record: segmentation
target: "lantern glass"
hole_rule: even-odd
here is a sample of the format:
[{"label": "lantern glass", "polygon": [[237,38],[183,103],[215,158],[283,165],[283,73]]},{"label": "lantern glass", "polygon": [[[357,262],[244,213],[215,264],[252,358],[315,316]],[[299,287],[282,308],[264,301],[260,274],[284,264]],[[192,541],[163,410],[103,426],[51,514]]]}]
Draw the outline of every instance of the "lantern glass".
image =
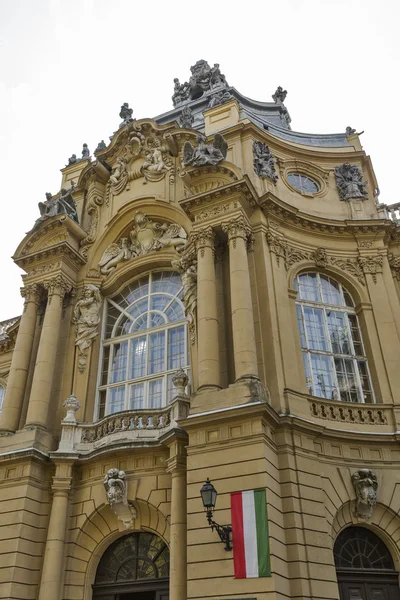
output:
[{"label": "lantern glass", "polygon": [[200,492],[204,508],[211,509],[215,508],[217,494],[216,490],[208,478],[200,490]]}]

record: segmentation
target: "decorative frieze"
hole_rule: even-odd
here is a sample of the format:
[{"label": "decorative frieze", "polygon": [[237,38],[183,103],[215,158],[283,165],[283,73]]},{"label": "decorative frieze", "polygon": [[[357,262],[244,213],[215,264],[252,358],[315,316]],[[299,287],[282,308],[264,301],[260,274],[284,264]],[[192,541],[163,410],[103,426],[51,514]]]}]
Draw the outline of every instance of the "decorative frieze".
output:
[{"label": "decorative frieze", "polygon": [[198,144],[195,148],[189,141],[185,142],[183,150],[183,165],[186,166],[199,167],[207,165],[216,165],[226,158],[228,146],[226,141],[221,134],[217,133],[214,137],[212,144],[206,144],[206,138],[203,134],[199,134],[196,138]]},{"label": "decorative frieze", "polygon": [[100,310],[102,303],[100,292],[98,287],[92,284],[88,284],[84,286],[81,298],[77,302],[74,308],[73,322],[76,328],[76,339],[75,344],[79,350],[78,367],[80,372],[84,372],[86,367],[88,350],[97,336],[100,322]]},{"label": "decorative frieze", "polygon": [[349,406],[343,402],[338,402],[330,403],[325,401],[321,402],[314,400],[309,402],[310,408],[310,412],[313,417],[337,422],[357,424],[386,425],[388,422],[384,409],[371,405]]}]

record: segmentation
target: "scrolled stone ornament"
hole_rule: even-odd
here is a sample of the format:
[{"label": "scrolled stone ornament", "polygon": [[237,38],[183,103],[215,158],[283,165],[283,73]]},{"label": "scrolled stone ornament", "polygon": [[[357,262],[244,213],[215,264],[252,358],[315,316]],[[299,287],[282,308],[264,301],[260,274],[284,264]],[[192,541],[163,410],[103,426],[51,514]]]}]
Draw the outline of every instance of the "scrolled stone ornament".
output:
[{"label": "scrolled stone ornament", "polygon": [[124,157],[120,157],[117,159],[117,163],[110,176],[109,181],[110,188],[112,193],[116,195],[120,194],[125,188],[129,182],[129,178],[127,166],[127,161]]},{"label": "scrolled stone ornament", "polygon": [[185,142],[183,152],[183,162],[184,166],[189,166],[198,167],[208,165],[216,165],[225,159],[227,155],[227,150],[228,146],[226,141],[221,134],[217,133],[214,137],[212,144],[207,144],[205,136],[200,134],[196,137],[199,146],[195,147],[188,141]]},{"label": "scrolled stone ornament", "polygon": [[367,182],[363,180],[362,173],[359,167],[346,162],[342,165],[335,168],[335,172],[336,182],[341,200],[348,200],[354,198],[367,198],[367,192],[366,188]]},{"label": "scrolled stone ornament", "polygon": [[376,475],[370,469],[360,469],[351,475],[351,479],[355,490],[356,496],[355,508],[354,513],[356,517],[362,520],[366,520],[370,518],[377,501],[377,492],[378,484]]}]

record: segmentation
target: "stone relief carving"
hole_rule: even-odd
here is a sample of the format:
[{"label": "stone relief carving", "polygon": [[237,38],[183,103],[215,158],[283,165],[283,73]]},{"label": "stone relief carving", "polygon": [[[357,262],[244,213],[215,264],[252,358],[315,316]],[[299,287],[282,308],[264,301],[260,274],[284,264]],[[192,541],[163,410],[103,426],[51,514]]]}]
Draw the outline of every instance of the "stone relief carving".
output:
[{"label": "stone relief carving", "polygon": [[172,99],[174,107],[186,102],[200,98],[205,92],[219,88],[227,88],[228,84],[225,76],[221,73],[219,65],[217,63],[212,67],[204,60],[199,60],[190,68],[191,72],[191,76],[188,82],[181,84],[177,78],[174,79],[174,92]]},{"label": "stone relief carving", "polygon": [[275,92],[272,96],[272,100],[273,99],[275,103],[280,104],[284,103],[285,100],[287,95],[287,90],[283,90],[282,86],[278,86]]},{"label": "stone relief carving", "polygon": [[89,224],[87,236],[80,242],[80,247],[79,252],[84,258],[88,257],[89,246],[93,244],[96,238],[98,225],[100,216],[99,207],[103,205],[104,201],[104,185],[94,180],[90,181],[88,188],[88,202],[86,211],[89,217]]},{"label": "stone relief carving", "polygon": [[194,117],[191,110],[189,106],[185,106],[182,110],[181,116],[180,116],[178,121],[181,128],[192,128],[192,126],[194,121]]},{"label": "stone relief carving", "polygon": [[109,183],[111,190],[114,195],[117,195],[122,192],[125,188],[128,182],[127,158],[122,157],[118,157],[116,166],[113,170],[109,179]]},{"label": "stone relief carving", "polygon": [[91,345],[98,334],[98,328],[100,321],[100,310],[102,303],[100,292],[98,287],[92,284],[88,284],[84,286],[81,298],[77,302],[74,308],[73,321],[76,328],[76,339],[75,344],[79,350],[78,368],[80,372],[84,371],[86,367],[88,350]]},{"label": "stone relief carving", "polygon": [[121,107],[121,109],[119,115],[122,120],[122,121],[119,126],[119,128],[121,128],[127,125],[133,121],[132,116],[133,112],[133,108],[129,108],[129,104],[125,102]]},{"label": "stone relief carving", "polygon": [[127,490],[126,476],[125,472],[116,468],[112,468],[108,470],[104,480],[104,488],[105,486],[107,500],[111,508],[119,520],[121,520],[126,528],[131,527],[137,516],[137,513],[133,505],[128,501]]},{"label": "stone relief carving", "polygon": [[372,515],[372,513],[377,501],[377,492],[378,484],[376,475],[370,469],[360,469],[351,475],[352,482],[355,490],[356,496],[355,508],[354,512],[355,516],[361,520],[368,520]]},{"label": "stone relief carving", "polygon": [[364,273],[372,275],[372,278],[375,284],[377,283],[377,276],[376,278],[377,273],[381,273],[383,268],[383,256],[363,256],[359,257],[358,261],[361,268]]},{"label": "stone relief carving", "polygon": [[168,152],[168,148],[162,146],[159,138],[155,138],[152,147],[146,155],[146,160],[142,166],[141,171],[147,180],[152,181],[158,181],[162,179],[167,171],[170,169],[164,161],[164,155]]},{"label": "stone relief carving", "polygon": [[216,92],[210,97],[207,108],[212,108],[219,105],[223,104],[227,102],[233,98],[232,94],[227,90],[221,90]]},{"label": "stone relief carving", "polygon": [[62,188],[58,196],[53,197],[51,193],[46,193],[46,201],[38,203],[39,210],[41,215],[36,221],[31,231],[33,231],[44,221],[54,216],[61,214],[65,214],[76,222],[79,223],[75,202],[72,196],[74,189],[74,185],[72,182],[71,188],[67,190]]},{"label": "stone relief carving", "polygon": [[347,162],[342,165],[335,168],[336,181],[339,192],[339,196],[341,200],[346,200],[354,198],[367,198],[367,193],[366,188],[367,182],[363,180],[360,168],[356,165],[352,165]]},{"label": "stone relief carving", "polygon": [[278,178],[275,168],[275,163],[273,155],[269,148],[265,143],[257,140],[253,142],[253,147],[254,169],[256,174],[260,177],[266,177],[271,179],[275,184]]},{"label": "stone relief carving", "polygon": [[189,166],[198,167],[206,165],[216,165],[226,158],[228,145],[222,135],[217,133],[214,137],[212,144],[206,144],[206,138],[201,133],[197,137],[198,146],[194,148],[189,141],[185,141],[183,152],[183,166]]},{"label": "stone relief carving", "polygon": [[178,260],[172,262],[172,266],[180,273],[183,289],[184,290],[183,301],[185,308],[185,315],[187,319],[191,344],[194,344],[196,339],[197,305],[197,263],[193,246],[188,252],[184,252],[183,256]]},{"label": "stone relief carving", "polygon": [[141,211],[137,211],[134,218],[133,228],[129,233],[130,244],[128,244],[128,238],[123,238],[107,247],[99,263],[100,271],[103,275],[107,275],[115,269],[120,262],[158,250],[170,246],[176,249],[183,249],[187,242],[187,235],[184,229],[177,224],[157,223],[148,218],[146,214]]}]

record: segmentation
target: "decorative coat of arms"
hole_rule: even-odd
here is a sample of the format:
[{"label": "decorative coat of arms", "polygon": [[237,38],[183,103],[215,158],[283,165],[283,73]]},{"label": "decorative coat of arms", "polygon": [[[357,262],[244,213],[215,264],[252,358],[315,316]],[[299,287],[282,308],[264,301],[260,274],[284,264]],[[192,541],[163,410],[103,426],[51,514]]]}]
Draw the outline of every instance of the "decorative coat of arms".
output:
[{"label": "decorative coat of arms", "polygon": [[356,493],[355,516],[363,520],[370,518],[377,501],[377,492],[378,484],[376,475],[370,469],[361,469],[352,474],[351,478]]}]

